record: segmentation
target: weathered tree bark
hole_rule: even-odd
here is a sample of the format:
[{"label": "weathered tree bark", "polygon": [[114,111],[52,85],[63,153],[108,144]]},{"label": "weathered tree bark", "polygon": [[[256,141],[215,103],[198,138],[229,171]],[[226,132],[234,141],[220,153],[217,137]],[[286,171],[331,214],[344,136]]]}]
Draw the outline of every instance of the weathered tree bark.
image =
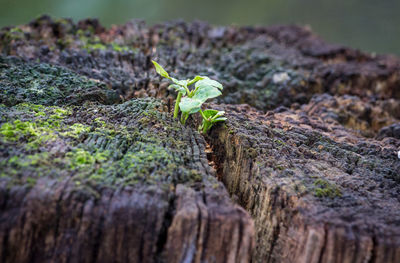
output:
[{"label": "weathered tree bark", "polygon": [[0,262],[242,262],[249,262],[253,241],[253,223],[248,214],[240,207],[232,203],[222,184],[217,181],[206,157],[204,138],[193,129],[180,125],[165,112],[165,107],[160,101],[153,99],[138,99],[119,104],[105,105],[98,102],[118,102],[118,97],[105,86],[81,77],[68,70],[46,64],[36,64],[8,58],[1,60],[2,70],[0,82],[2,87],[0,160],[1,164],[0,197]]},{"label": "weathered tree bark", "polygon": [[[229,192],[236,195],[240,203],[255,219],[257,238],[254,259],[261,262],[397,262],[400,256],[400,226],[398,222],[400,215],[398,194],[400,163],[395,153],[400,146],[399,141],[393,138],[381,141],[367,139],[353,133],[334,121],[330,123],[319,116],[311,116],[303,110],[281,110],[264,114],[257,112],[246,106],[227,106],[220,109],[226,110],[230,120],[226,127],[213,130],[209,137],[210,142],[214,147],[216,161],[219,165],[218,172]],[[319,107],[313,99],[306,107]]]},{"label": "weathered tree bark", "polygon": [[[81,261],[86,262],[249,262],[251,257],[253,262],[400,262],[400,162],[397,158],[400,142],[400,62],[396,57],[371,55],[337,45],[327,44],[305,28],[293,26],[261,27],[213,27],[206,24],[177,22],[147,27],[141,22],[132,22],[106,30],[95,20],[87,20],[74,24],[68,20],[55,20],[44,16],[24,26],[3,29],[0,33],[0,110],[1,138],[0,151],[0,259],[5,262]],[[157,76],[151,65],[150,59],[156,59],[175,77],[191,77],[198,74],[217,79],[224,84],[224,94],[213,107],[226,110],[229,120],[213,129],[206,139],[214,151],[206,159],[204,138],[196,132],[195,119],[185,127],[173,121],[170,116],[173,96],[167,88],[169,84]],[[253,247],[253,222],[245,211],[230,201],[227,191],[254,219],[256,243]],[[215,179],[216,174],[228,191]]]}]

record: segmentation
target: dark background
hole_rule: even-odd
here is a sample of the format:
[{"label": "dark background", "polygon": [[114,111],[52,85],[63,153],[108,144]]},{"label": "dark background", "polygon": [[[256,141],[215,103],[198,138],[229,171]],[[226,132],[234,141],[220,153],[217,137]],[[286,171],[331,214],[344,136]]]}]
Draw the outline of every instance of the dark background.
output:
[{"label": "dark background", "polygon": [[151,24],[168,20],[172,20],[181,18],[187,21],[198,19],[214,24],[231,25],[265,25],[294,23],[304,25],[308,25],[318,34],[330,42],[343,44],[366,51],[378,53],[390,53],[400,55],[400,0],[243,0],[199,0],[195,1],[183,0],[0,0],[0,27],[26,23],[41,14],[49,14],[56,17],[70,17],[77,20],[89,17],[97,17],[104,25],[121,24],[133,18],[141,18]]}]

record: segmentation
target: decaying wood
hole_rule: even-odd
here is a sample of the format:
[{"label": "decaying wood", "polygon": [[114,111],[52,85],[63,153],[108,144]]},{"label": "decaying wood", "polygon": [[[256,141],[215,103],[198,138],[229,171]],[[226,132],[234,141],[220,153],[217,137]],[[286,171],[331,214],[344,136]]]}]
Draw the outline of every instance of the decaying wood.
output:
[{"label": "decaying wood", "polygon": [[[338,45],[327,44],[308,29],[295,26],[257,27],[217,27],[202,23],[173,22],[149,27],[138,20],[106,30],[95,20],[85,20],[75,24],[66,19],[55,20],[42,16],[29,24],[0,30],[0,124],[16,128],[15,120],[35,123],[39,136],[21,130],[14,133],[15,140],[6,137],[9,131],[1,133],[0,156],[0,260],[6,262],[113,262],[250,262],[301,262],[400,262],[400,163],[396,153],[400,148],[400,61],[395,57],[367,54]],[[207,75],[224,83],[224,94],[213,107],[225,110],[229,118],[226,123],[215,127],[206,138],[197,133],[194,119],[185,128],[170,118],[174,93],[167,89],[168,83],[157,76],[151,65],[150,59],[155,59],[177,78]],[[216,172],[228,191],[216,179],[209,162],[216,164]],[[205,157],[206,140],[214,152]],[[230,201],[228,192],[246,211]],[[56,132],[46,132],[51,126]]]},{"label": "decaying wood", "polygon": [[227,111],[230,120],[226,128],[214,129],[209,138],[218,159],[214,161],[220,164],[219,172],[229,192],[237,196],[240,204],[255,218],[257,237],[254,259],[259,262],[397,262],[400,255],[400,226],[398,222],[400,215],[398,194],[400,163],[395,153],[400,146],[399,141],[391,137],[381,141],[365,138],[345,128],[335,121],[329,123],[319,116],[311,116],[303,110],[316,105],[313,99],[307,106],[299,110],[282,110],[263,114],[244,106],[228,106],[221,108]]},{"label": "decaying wood", "polygon": [[172,119],[161,102],[153,99],[138,99],[114,105],[98,104],[117,98],[112,90],[69,71],[55,66],[25,62],[15,59],[2,59],[2,71],[1,84],[3,88],[1,112],[2,133],[0,149],[1,166],[0,203],[0,257],[2,262],[205,262],[222,262],[226,261],[247,262],[250,258],[253,239],[253,222],[245,211],[231,202],[225,189],[216,179],[204,153],[205,145],[204,138],[193,129],[181,125]]}]

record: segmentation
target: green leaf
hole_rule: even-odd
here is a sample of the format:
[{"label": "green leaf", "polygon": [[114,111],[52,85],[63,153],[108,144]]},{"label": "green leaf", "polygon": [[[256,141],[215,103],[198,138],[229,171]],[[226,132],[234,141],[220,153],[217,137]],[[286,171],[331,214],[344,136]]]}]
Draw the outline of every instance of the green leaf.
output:
[{"label": "green leaf", "polygon": [[211,86],[216,88],[220,90],[224,89],[223,88],[222,84],[221,84],[217,81],[211,79],[207,77],[203,77],[203,79],[196,82],[196,83],[195,87],[197,88],[201,86]]},{"label": "green leaf", "polygon": [[225,113],[225,111],[219,111],[211,118],[214,119],[215,119],[224,115]]},{"label": "green leaf", "polygon": [[199,106],[198,108],[194,108],[188,113],[191,114],[201,111],[199,110],[201,109]]},{"label": "green leaf", "polygon": [[174,78],[171,78],[171,79],[175,84],[185,87],[187,87],[188,83],[188,80],[178,80]]},{"label": "green leaf", "polygon": [[225,117],[219,117],[217,118],[212,120],[212,123],[220,122],[225,121],[228,119]]},{"label": "green leaf", "polygon": [[199,111],[203,102],[192,98],[185,97],[183,98],[182,98],[180,103],[179,104],[180,109],[182,112],[191,114],[196,112]]},{"label": "green leaf", "polygon": [[208,110],[204,110],[203,112],[204,116],[208,119],[208,118],[213,117],[218,113],[218,110],[206,109]]},{"label": "green leaf", "polygon": [[186,89],[183,87],[179,85],[173,84],[172,84],[167,88],[172,88],[176,90],[178,92],[182,93],[182,95],[185,95],[186,93]]},{"label": "green leaf", "polygon": [[170,79],[170,77],[168,73],[164,70],[162,66],[157,63],[156,61],[152,60],[152,62],[154,65],[156,69],[156,72],[160,75],[166,78]]},{"label": "green leaf", "polygon": [[217,97],[221,95],[222,94],[219,89],[216,88],[212,86],[204,85],[206,86],[200,86],[196,89],[192,98],[200,101],[204,102],[208,99]]},{"label": "green leaf", "polygon": [[196,76],[196,77],[188,82],[188,86],[192,85],[193,84],[198,81],[203,79],[207,77],[200,76]]}]

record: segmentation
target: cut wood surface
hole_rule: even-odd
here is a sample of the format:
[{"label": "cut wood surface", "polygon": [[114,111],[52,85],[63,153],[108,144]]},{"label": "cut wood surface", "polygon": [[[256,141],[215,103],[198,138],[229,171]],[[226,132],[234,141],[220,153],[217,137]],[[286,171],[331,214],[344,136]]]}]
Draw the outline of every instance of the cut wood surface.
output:
[{"label": "cut wood surface", "polygon": [[[26,25],[2,28],[0,35],[0,262],[386,262],[400,262],[400,161],[397,156],[400,146],[400,63],[398,58],[385,55],[373,55],[323,41],[306,28],[294,26],[254,27],[219,27],[200,22],[173,22],[149,26],[138,20],[106,29],[92,18],[75,23],[67,19],[54,19],[43,16]],[[169,83],[157,76],[150,59],[156,59],[175,78],[185,78],[206,75],[224,84],[223,96],[213,102],[212,107],[227,111],[228,121],[213,128],[208,136],[197,133],[197,119],[191,119],[185,127],[171,118],[175,93],[167,88]]]},{"label": "cut wood surface", "polygon": [[134,99],[121,104],[105,105],[100,103],[117,97],[112,90],[78,75],[68,70],[42,63],[25,63],[15,59],[2,59],[2,74],[0,82],[3,88],[1,111],[1,129],[0,240],[0,256],[2,262],[222,262],[230,261],[248,262],[253,244],[253,223],[248,214],[241,208],[230,201],[228,194],[208,164],[205,152],[206,145],[202,136],[193,129],[180,125],[170,117],[159,100],[150,98]]}]

